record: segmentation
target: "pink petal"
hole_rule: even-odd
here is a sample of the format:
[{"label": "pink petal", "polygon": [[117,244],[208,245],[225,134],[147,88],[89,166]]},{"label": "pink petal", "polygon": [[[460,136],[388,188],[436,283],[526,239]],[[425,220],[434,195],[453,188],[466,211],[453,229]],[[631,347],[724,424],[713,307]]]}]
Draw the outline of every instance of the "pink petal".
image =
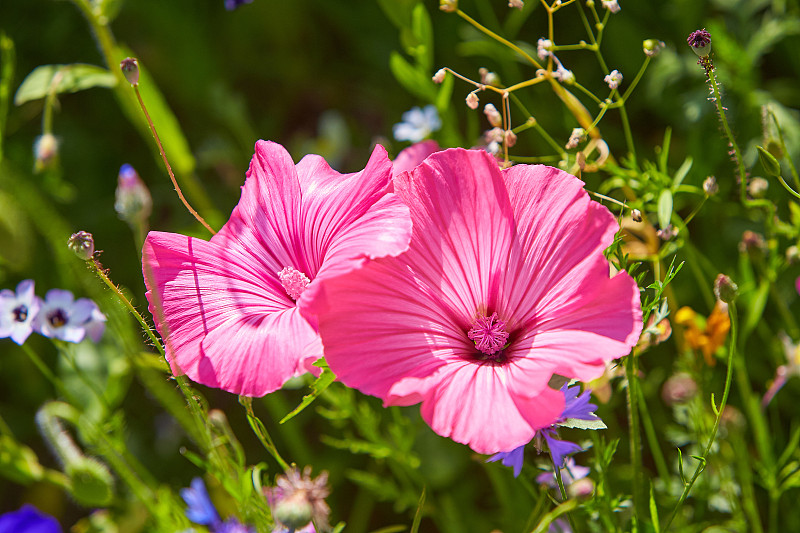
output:
[{"label": "pink petal", "polygon": [[438,144],[435,140],[426,140],[412,145],[402,150],[393,161],[393,176],[398,176],[401,172],[411,171],[426,159],[430,155],[441,150]]},{"label": "pink petal", "polygon": [[222,247],[235,247],[240,250],[247,250],[263,271],[276,273],[286,266],[290,266],[312,277],[319,266],[308,261],[303,249],[302,229],[297,222],[301,217],[302,194],[295,166],[288,152],[278,143],[259,140],[256,145],[241,197],[229,220],[210,241]]},{"label": "pink petal", "polygon": [[175,234],[151,232],[146,240],[143,252],[143,270],[148,290],[147,295],[158,330],[166,341],[167,355],[172,364],[197,382],[238,394],[260,396],[277,389],[288,379],[300,371],[305,358],[322,356],[316,333],[299,314],[274,275],[263,271],[257,258],[235,249],[220,247],[211,242]]},{"label": "pink petal", "polygon": [[[437,384],[429,388],[422,401],[421,411],[423,418],[436,433],[467,445],[478,453],[489,454],[513,449],[530,441],[538,428],[549,426],[555,422],[563,409],[564,402],[563,393],[546,388],[536,397],[514,395],[509,388],[513,378],[509,367],[455,360],[429,379]],[[533,425],[522,414],[519,406],[523,407]]]},{"label": "pink petal", "polygon": [[466,327],[481,313],[496,306],[498,291],[514,234],[513,214],[497,163],[485,151],[450,149],[431,155],[411,173],[405,173],[395,178],[396,191],[410,207],[414,228],[412,238],[413,244],[403,258],[423,284],[440,292],[442,299],[460,313]]},{"label": "pink petal", "polygon": [[445,363],[438,357],[447,354],[466,352],[469,348],[465,335],[457,335],[458,326],[454,323],[452,315],[443,305],[419,291],[419,287],[394,258],[376,259],[360,270],[321,284],[321,289],[310,304],[310,311],[317,315],[327,362],[340,381],[365,393],[386,399],[393,384],[406,376],[428,376]]},{"label": "pink petal", "polygon": [[[569,330],[563,336],[573,355],[566,361],[552,355],[558,353],[557,342],[552,352],[540,351],[537,343],[527,347],[523,339],[515,343],[515,350],[531,349],[528,356],[540,358],[549,357],[569,377],[584,380],[602,374],[604,362],[627,354],[637,340],[642,327],[638,288],[632,278],[623,272],[610,279],[608,262],[602,254],[611,243],[618,227],[612,214],[603,206],[590,200],[579,179],[551,167],[518,165],[504,172],[518,227],[518,245],[512,249],[503,290],[503,302],[513,313],[515,324],[509,326],[521,325],[529,335],[535,336],[551,330]],[[585,340],[584,344],[565,338],[577,331],[587,333],[579,337]]]}]

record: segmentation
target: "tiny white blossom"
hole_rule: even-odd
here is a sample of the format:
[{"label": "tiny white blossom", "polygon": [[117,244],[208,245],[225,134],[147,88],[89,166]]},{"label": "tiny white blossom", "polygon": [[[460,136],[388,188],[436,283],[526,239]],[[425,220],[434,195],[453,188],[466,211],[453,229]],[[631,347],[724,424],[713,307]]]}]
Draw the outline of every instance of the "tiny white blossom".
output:
[{"label": "tiny white blossom", "polygon": [[466,101],[467,106],[471,108],[472,109],[477,109],[477,108],[479,104],[479,100],[477,96],[474,92],[472,92],[467,96]]},{"label": "tiny white blossom", "polygon": [[401,141],[419,142],[441,127],[441,121],[434,105],[429,105],[424,108],[414,107],[402,115],[403,122],[398,123],[393,126],[393,134],[396,140]]},{"label": "tiny white blossom", "polygon": [[524,4],[523,0],[509,0],[508,6],[514,8],[522,9],[524,6]]},{"label": "tiny white blossom", "polygon": [[608,84],[609,88],[613,90],[618,88],[623,78],[623,76],[619,71],[615,69],[605,76],[604,81]]},{"label": "tiny white blossom", "polygon": [[493,104],[489,103],[484,106],[484,112],[489,122],[493,127],[497,127],[501,126],[502,122],[502,116]]},{"label": "tiny white blossom", "polygon": [[447,71],[443,68],[438,70],[432,78],[433,81],[438,84],[442,83],[444,81]]},{"label": "tiny white blossom", "polygon": [[558,68],[553,74],[554,77],[559,80],[566,84],[571,84],[575,82],[575,77],[572,71],[565,68],[559,64]]},{"label": "tiny white blossom", "polygon": [[577,147],[580,142],[584,139],[585,135],[585,130],[582,128],[574,128],[571,134],[567,144],[565,146],[566,149],[572,149]]},{"label": "tiny white blossom", "polygon": [[537,42],[537,54],[540,60],[545,60],[551,53],[550,49],[552,48],[553,44],[549,39],[540,38]]},{"label": "tiny white blossom", "polygon": [[31,279],[22,281],[18,284],[15,292],[8,289],[0,290],[0,338],[11,338],[15,343],[22,345],[33,330],[32,322],[39,310],[41,304],[34,294],[34,283]]},{"label": "tiny white blossom", "polygon": [[621,9],[619,5],[617,0],[602,0],[602,4],[605,9],[607,9],[612,13],[618,13]]},{"label": "tiny white blossom", "polygon": [[486,143],[495,142],[500,143],[503,141],[505,132],[501,127],[496,127],[489,130],[484,133],[484,139]]},{"label": "tiny white blossom", "polygon": [[511,130],[506,130],[504,133],[505,140],[508,146],[509,147],[513,147],[516,143],[517,139],[517,135]]}]

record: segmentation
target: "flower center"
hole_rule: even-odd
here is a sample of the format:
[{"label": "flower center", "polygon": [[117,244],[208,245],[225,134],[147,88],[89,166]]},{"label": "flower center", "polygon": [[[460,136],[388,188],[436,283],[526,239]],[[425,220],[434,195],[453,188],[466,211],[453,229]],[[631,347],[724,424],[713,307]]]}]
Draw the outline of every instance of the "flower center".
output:
[{"label": "flower center", "polygon": [[27,319],[29,311],[27,307],[23,304],[15,308],[12,312],[14,316],[14,320],[18,322],[25,322]]},{"label": "flower center", "polygon": [[288,296],[295,300],[297,300],[310,282],[309,278],[301,272],[291,267],[287,266],[277,273],[280,281]]},{"label": "flower center", "polygon": [[473,340],[477,349],[486,355],[493,356],[503,349],[509,338],[509,334],[505,329],[506,325],[504,321],[498,319],[496,313],[492,313],[491,316],[485,316],[477,319],[467,334],[469,339]]},{"label": "flower center", "polygon": [[48,320],[51,325],[56,328],[64,326],[67,322],[68,318],[64,310],[59,308],[49,313],[47,317]]}]

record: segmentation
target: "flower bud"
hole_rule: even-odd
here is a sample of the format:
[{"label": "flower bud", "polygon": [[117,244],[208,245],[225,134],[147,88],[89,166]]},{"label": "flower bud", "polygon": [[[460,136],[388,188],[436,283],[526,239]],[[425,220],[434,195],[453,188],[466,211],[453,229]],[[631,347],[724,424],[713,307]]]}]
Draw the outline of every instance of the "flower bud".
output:
[{"label": "flower bud", "polygon": [[511,130],[506,130],[505,133],[505,143],[506,141],[508,147],[512,147],[516,144],[517,140],[517,135]]},{"label": "flower bud", "polygon": [[475,108],[476,110],[479,104],[479,100],[475,92],[472,92],[467,96],[466,101],[467,106],[474,110]]},{"label": "flower bud", "polygon": [[653,39],[648,39],[643,41],[643,50],[646,56],[650,57],[654,57],[658,55],[665,46],[665,42]]},{"label": "flower bud", "polygon": [[696,395],[697,391],[697,384],[690,374],[682,372],[670,377],[664,384],[662,388],[662,399],[668,406],[685,403]]},{"label": "flower bud", "polygon": [[23,485],[28,485],[35,481],[41,480],[44,475],[44,469],[38,460],[36,453],[28,447],[15,441],[11,436],[5,435],[0,435],[0,467],[4,476],[13,482]]},{"label": "flower bud", "polygon": [[129,57],[121,61],[120,67],[126,79],[130,84],[134,86],[138,86],[139,78],[139,71],[138,62],[136,58]]},{"label": "flower bud", "polygon": [[307,499],[304,494],[298,492],[278,502],[273,509],[273,516],[275,520],[290,530],[294,530],[302,528],[312,521],[312,505]]},{"label": "flower bud", "polygon": [[769,182],[765,179],[760,177],[752,178],[748,186],[748,191],[750,195],[754,198],[763,198],[766,194],[769,187]]},{"label": "flower bud", "polygon": [[444,68],[440,68],[435,74],[432,78],[433,81],[438,84],[441,84],[444,80],[446,76],[447,72]]},{"label": "flower bud", "polygon": [[595,485],[592,479],[587,477],[575,480],[567,488],[568,497],[580,500],[585,500],[593,494]]},{"label": "flower bud", "polygon": [[440,0],[440,10],[446,12],[453,12],[457,11],[458,7],[458,0]]},{"label": "flower bud", "polygon": [[678,232],[671,223],[664,228],[658,230],[657,235],[661,240],[668,241],[675,237]]},{"label": "flower bud", "polygon": [[567,144],[565,146],[566,149],[573,149],[577,147],[580,142],[582,142],[585,137],[586,131],[582,128],[574,128],[571,134]]},{"label": "flower bud", "polygon": [[88,507],[106,507],[113,499],[113,478],[107,467],[98,461],[89,457],[84,456],[65,465],[65,472],[71,482],[71,493],[77,502]]},{"label": "flower bud", "polygon": [[484,106],[484,112],[490,124],[494,127],[500,127],[502,124],[502,116],[493,104],[489,103]]},{"label": "flower bud", "polygon": [[79,232],[72,234],[68,241],[68,246],[81,260],[88,261],[92,259],[95,251],[94,243],[92,234],[84,231],[79,231]]},{"label": "flower bud", "polygon": [[742,235],[742,239],[739,244],[739,251],[742,253],[761,254],[767,251],[767,244],[764,238],[761,234],[750,230],[745,230]]},{"label": "flower bud", "polygon": [[791,245],[786,249],[785,254],[786,260],[791,266],[800,262],[800,249],[795,245]]},{"label": "flower bud", "polygon": [[711,48],[711,35],[707,30],[703,29],[691,33],[687,40],[687,42],[698,57],[706,57],[710,54]]},{"label": "flower bud", "polygon": [[509,0],[508,6],[514,8],[522,9],[524,6],[524,4],[523,0]]},{"label": "flower bud", "polygon": [[781,172],[779,162],[774,155],[761,146],[756,146],[759,153],[759,159],[767,174],[773,176],[780,176]]},{"label": "flower bud", "polygon": [[120,217],[127,222],[131,224],[137,224],[142,222],[148,218],[151,212],[152,206],[152,199],[148,189],[135,170],[130,164],[124,164],[120,169],[118,176],[118,186],[116,190],[115,201],[115,209]]},{"label": "flower bud", "polygon": [[56,160],[58,153],[58,148],[59,144],[57,138],[50,133],[45,133],[37,138],[34,144],[35,166],[35,171],[39,172],[44,169],[49,167]]},{"label": "flower bud", "polygon": [[488,70],[487,68],[482,67],[479,68],[479,72],[481,84],[486,85],[490,85],[495,86],[499,83],[499,78],[497,74]]},{"label": "flower bud", "polygon": [[619,71],[615,69],[605,76],[604,81],[609,87],[609,88],[613,90],[618,88],[623,78],[623,76]]},{"label": "flower bud", "polygon": [[738,287],[736,283],[731,280],[731,278],[723,274],[719,274],[716,279],[714,285],[714,293],[718,300],[728,304],[733,302],[738,294]]},{"label": "flower bud", "polygon": [[702,186],[704,191],[707,196],[712,196],[718,193],[719,187],[717,182],[714,176],[708,176],[704,181]]},{"label": "flower bud", "polygon": [[618,13],[621,9],[619,5],[617,0],[602,0],[602,6],[613,14]]},{"label": "flower bud", "polygon": [[641,211],[638,209],[633,209],[631,212],[631,217],[634,222],[642,222],[643,219]]}]

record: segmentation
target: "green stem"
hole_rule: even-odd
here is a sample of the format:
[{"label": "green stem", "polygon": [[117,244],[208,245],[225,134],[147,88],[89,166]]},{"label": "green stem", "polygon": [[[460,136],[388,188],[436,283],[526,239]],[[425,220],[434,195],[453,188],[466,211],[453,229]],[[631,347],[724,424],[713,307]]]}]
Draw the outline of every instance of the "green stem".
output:
[{"label": "green stem", "polygon": [[688,482],[685,482],[683,491],[671,514],[662,529],[665,533],[669,528],[683,503],[688,496],[695,482],[706,466],[708,457],[712,446],[716,438],[723,412],[725,408],[730,390],[733,374],[734,362],[736,359],[736,352],[738,325],[738,319],[734,301],[727,304],[731,325],[731,333],[728,356],[726,377],[722,399],[717,411],[714,425],[706,447],[696,468],[694,473]]},{"label": "green stem", "polygon": [[542,65],[526,52],[513,43],[500,36],[479,23],[470,17],[465,13],[459,9],[455,12],[462,18],[479,30],[492,38],[510,48],[519,54],[538,69],[544,68]]},{"label": "green stem", "polygon": [[746,205],[749,203],[747,199],[747,186],[746,171],[740,150],[727,121],[724,107],[721,101],[721,96],[714,72],[713,65],[709,56],[708,61],[709,66],[705,69],[712,89],[715,104],[723,129],[731,147],[733,148],[737,164],[740,183],[740,199],[742,203]]},{"label": "green stem", "polygon": [[27,343],[20,346],[22,349],[48,381],[50,381],[59,393],[73,405],[79,405],[74,396],[64,387],[63,383],[50,369],[42,360],[34,350]]},{"label": "green stem", "polygon": [[645,516],[644,501],[642,489],[643,471],[641,449],[641,440],[639,424],[639,414],[638,401],[639,397],[638,368],[636,357],[631,353],[626,358],[625,364],[626,378],[628,383],[627,392],[630,458],[632,471],[632,476],[634,508],[639,516]]},{"label": "green stem", "polygon": [[263,446],[273,457],[279,464],[284,471],[288,471],[291,467],[280,455],[269,433],[264,425],[261,421],[255,414],[252,407],[252,398],[244,396],[239,396],[239,403],[245,408],[249,425]]},{"label": "green stem", "polygon": [[650,416],[649,410],[647,407],[642,389],[639,386],[638,390],[639,394],[640,408],[639,410],[642,422],[648,442],[649,447],[650,447],[659,477],[666,483],[671,483],[671,477],[669,469],[658,440],[654,425]]}]

